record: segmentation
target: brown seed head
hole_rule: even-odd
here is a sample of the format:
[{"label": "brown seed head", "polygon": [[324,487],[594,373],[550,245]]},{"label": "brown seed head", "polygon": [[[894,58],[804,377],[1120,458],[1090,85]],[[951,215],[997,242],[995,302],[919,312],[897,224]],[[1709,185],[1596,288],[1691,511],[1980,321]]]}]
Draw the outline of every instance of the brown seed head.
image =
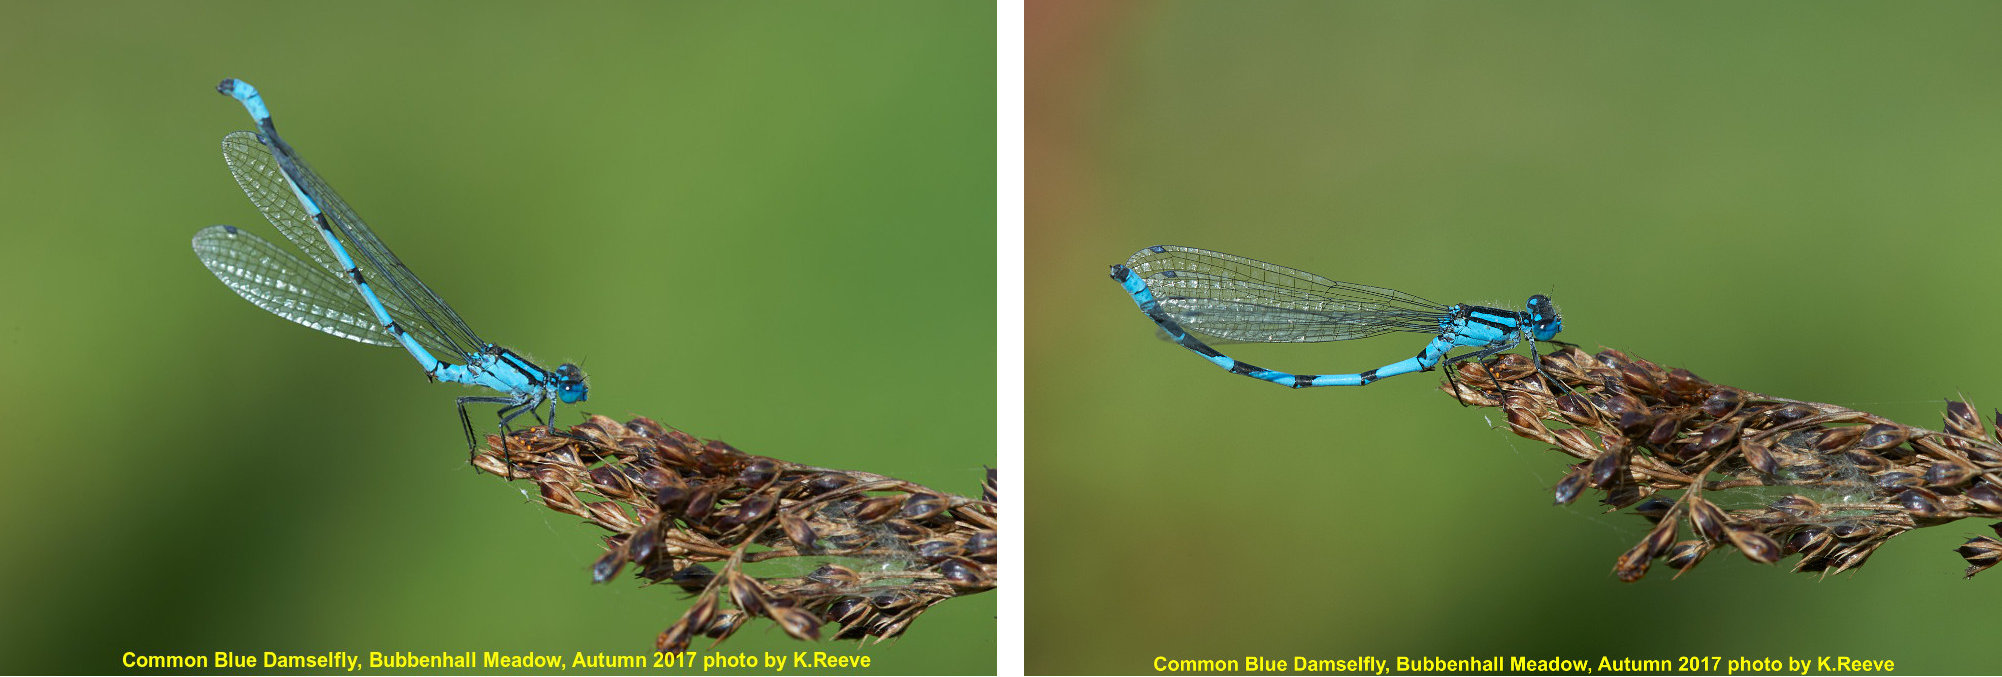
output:
[{"label": "brown seed head", "polygon": [[[1859,567],[1884,543],[1910,529],[1946,524],[1965,517],[2002,515],[2002,445],[1967,402],[1947,401],[1944,432],[1922,429],[1835,405],[1788,400],[1709,382],[1687,370],[1665,368],[1611,349],[1594,354],[1567,347],[1543,357],[1540,370],[1519,355],[1460,365],[1441,389],[1465,404],[1503,408],[1510,430],[1580,461],[1552,489],[1557,503],[1570,503],[1591,489],[1605,493],[1602,502],[1615,508],[1638,504],[1635,513],[1655,523],[1648,536],[1615,559],[1615,573],[1623,580],[1638,580],[1654,558],[1665,558],[1678,571],[1692,569],[1715,547],[1727,543],[1753,561],[1768,563],[1798,553],[1797,571],[1835,573]],[[1685,521],[1702,540],[1672,543],[1676,525]],[[1990,539],[1964,546],[1978,558],[1989,558]],[[1783,498],[1750,492],[1780,488]]]}]

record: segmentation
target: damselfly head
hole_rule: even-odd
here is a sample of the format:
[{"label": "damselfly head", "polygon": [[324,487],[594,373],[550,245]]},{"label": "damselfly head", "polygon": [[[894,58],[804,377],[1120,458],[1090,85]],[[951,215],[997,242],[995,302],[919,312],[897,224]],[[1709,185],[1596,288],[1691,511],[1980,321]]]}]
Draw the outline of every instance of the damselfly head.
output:
[{"label": "damselfly head", "polygon": [[1528,328],[1535,340],[1542,341],[1551,341],[1562,329],[1561,319],[1554,303],[1546,295],[1539,294],[1531,296],[1527,303],[1527,312],[1529,316]]},{"label": "damselfly head", "polygon": [[558,366],[555,372],[557,378],[556,386],[559,399],[566,404],[579,402],[587,399],[587,388],[584,375],[579,367],[569,363],[565,363]]}]

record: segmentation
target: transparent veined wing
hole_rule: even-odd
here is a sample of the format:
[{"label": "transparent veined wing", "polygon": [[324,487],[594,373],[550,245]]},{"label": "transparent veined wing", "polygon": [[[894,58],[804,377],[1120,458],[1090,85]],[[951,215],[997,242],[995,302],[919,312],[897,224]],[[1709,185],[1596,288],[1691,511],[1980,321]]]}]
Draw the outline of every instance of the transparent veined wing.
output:
[{"label": "transparent veined wing", "polygon": [[1179,246],[1158,246],[1140,250],[1125,265],[1143,280],[1164,312],[1187,330],[1227,341],[1276,343],[1338,341],[1369,337],[1391,332],[1439,333],[1440,319],[1449,313],[1446,306],[1398,290],[1336,281],[1312,273],[1229,254]]},{"label": "transparent veined wing", "polygon": [[459,315],[400,261],[344,200],[296,154],[288,158],[306,193],[315,200],[344,238],[356,251],[352,253],[368,279],[381,290],[401,297],[408,305],[410,317],[404,324],[416,335],[415,326],[427,327],[430,333],[449,342],[449,350],[468,355],[479,353],[486,345]]},{"label": "transparent veined wing", "polygon": [[[354,295],[355,301],[360,302],[360,295],[345,278],[345,269],[340,266],[304,207],[300,204],[276,158],[255,132],[239,131],[227,135],[223,141],[225,159],[235,180],[259,211],[288,239]],[[391,316],[425,348],[447,354],[471,354],[479,349],[479,344],[461,345],[392,290],[386,275],[364,258],[356,257],[356,262]],[[370,325],[377,325],[365,304],[360,307],[362,316],[370,318]],[[332,216],[324,197],[315,197],[322,210]]]},{"label": "transparent veined wing", "polygon": [[336,336],[373,345],[395,346],[399,343],[381,328],[359,293],[349,282],[322,271],[266,240],[232,226],[220,225],[202,229],[193,237],[193,248],[201,262],[235,293],[259,307],[288,320]]}]

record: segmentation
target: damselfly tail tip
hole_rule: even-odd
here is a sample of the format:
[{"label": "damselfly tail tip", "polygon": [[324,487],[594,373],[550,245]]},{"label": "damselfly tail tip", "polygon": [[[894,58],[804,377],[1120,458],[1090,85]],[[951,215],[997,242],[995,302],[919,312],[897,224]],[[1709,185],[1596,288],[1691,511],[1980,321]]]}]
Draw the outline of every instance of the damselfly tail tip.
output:
[{"label": "damselfly tail tip", "polygon": [[217,86],[217,92],[237,100],[252,110],[253,115],[260,115],[262,107],[258,90],[247,82],[234,78],[225,78]]}]

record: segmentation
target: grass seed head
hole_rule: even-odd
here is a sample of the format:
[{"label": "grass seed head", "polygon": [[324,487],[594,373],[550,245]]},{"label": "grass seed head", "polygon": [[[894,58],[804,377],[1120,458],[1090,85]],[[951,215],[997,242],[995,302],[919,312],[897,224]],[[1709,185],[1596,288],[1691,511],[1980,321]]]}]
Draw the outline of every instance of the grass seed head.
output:
[{"label": "grass seed head", "polygon": [[[1615,558],[1614,574],[1623,581],[1639,580],[1657,558],[1681,575],[1701,562],[1722,545],[1755,562],[1770,563],[1799,554],[1794,570],[1828,575],[1861,567],[1878,548],[1902,533],[1968,518],[2002,518],[2002,448],[1993,431],[2002,428],[2002,410],[1993,429],[1984,424],[1971,403],[1947,400],[1943,432],[1923,429],[1840,406],[1770,396],[1708,381],[1685,369],[1663,367],[1610,349],[1593,354],[1568,346],[1533,363],[1517,353],[1457,365],[1442,390],[1466,405],[1503,408],[1509,431],[1578,460],[1552,490],[1556,504],[1569,504],[1592,489],[1603,493],[1601,502],[1615,510],[1627,509],[1654,524],[1643,539]],[[2002,541],[1981,536],[1958,548],[1971,576],[2002,561]],[[1762,499],[1773,487],[1788,492],[1778,500]],[[1680,530],[1697,536],[1695,540],[1674,540]]]},{"label": "grass seed head", "polygon": [[[721,441],[699,439],[644,417],[625,422],[595,416],[562,432],[542,426],[488,438],[488,448],[473,458],[474,468],[499,477],[535,482],[543,506],[579,518],[609,532],[590,569],[593,582],[609,582],[625,571],[649,583],[663,583],[696,596],[688,611],[656,636],[657,651],[683,652],[697,636],[723,641],[753,619],[768,619],[793,638],[819,640],[822,624],[837,623],[836,638],[878,642],[901,634],[925,610],[946,600],[992,590],[997,585],[995,475],[991,469],[983,477],[981,499],[968,499],[883,475],[815,467],[749,454]],[[818,566],[805,576],[758,576],[750,570],[754,564],[808,558]]]}]

